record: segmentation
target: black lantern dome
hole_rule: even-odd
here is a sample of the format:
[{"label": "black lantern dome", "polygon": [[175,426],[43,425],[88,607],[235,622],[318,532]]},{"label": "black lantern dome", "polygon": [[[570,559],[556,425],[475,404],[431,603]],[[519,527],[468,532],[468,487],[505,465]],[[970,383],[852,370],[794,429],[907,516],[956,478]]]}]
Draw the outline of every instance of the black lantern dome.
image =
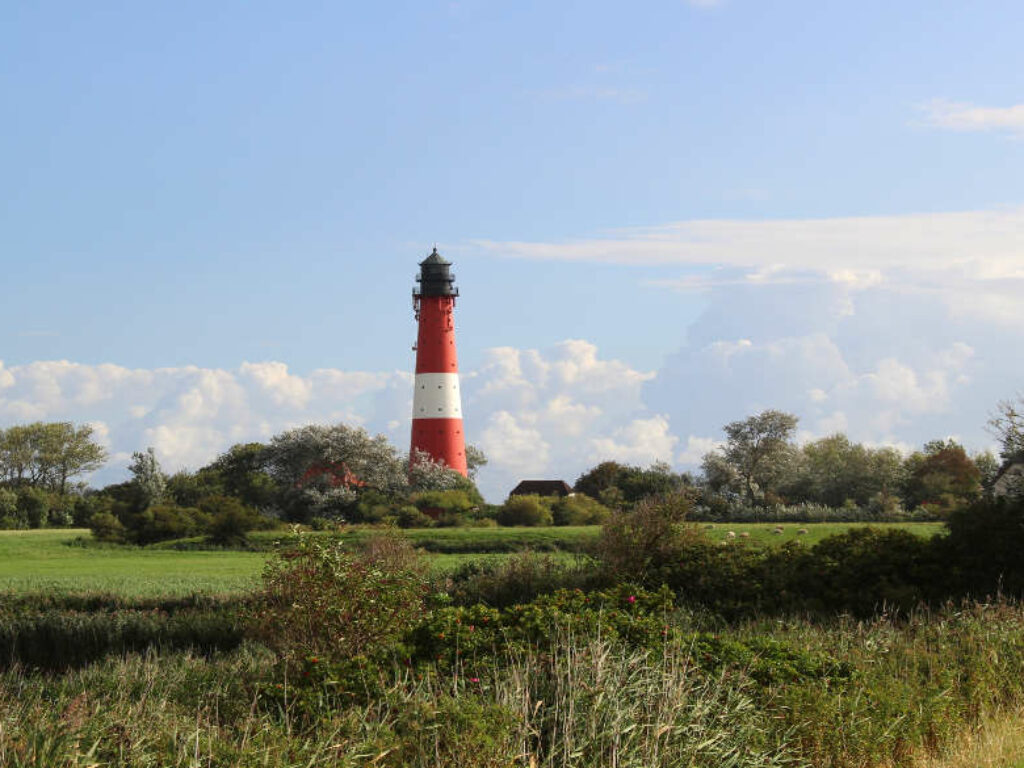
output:
[{"label": "black lantern dome", "polygon": [[458,296],[458,289],[454,285],[455,275],[450,272],[451,262],[447,261],[440,255],[435,247],[430,255],[420,263],[421,271],[415,280],[421,285],[413,291],[415,297],[433,297]]}]

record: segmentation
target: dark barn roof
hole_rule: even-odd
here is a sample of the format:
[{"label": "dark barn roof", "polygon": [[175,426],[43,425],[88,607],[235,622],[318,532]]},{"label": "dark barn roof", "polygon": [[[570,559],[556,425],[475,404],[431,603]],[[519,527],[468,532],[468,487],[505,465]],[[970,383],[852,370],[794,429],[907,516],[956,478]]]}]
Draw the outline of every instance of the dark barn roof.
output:
[{"label": "dark barn roof", "polygon": [[508,495],[529,495],[534,494],[542,496],[568,496],[573,492],[571,487],[562,480],[523,480]]}]

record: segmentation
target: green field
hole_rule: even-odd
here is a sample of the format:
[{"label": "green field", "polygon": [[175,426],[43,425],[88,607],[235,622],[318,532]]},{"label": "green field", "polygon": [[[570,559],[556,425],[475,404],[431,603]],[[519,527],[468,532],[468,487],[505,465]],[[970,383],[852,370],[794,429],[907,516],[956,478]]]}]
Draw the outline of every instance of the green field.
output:
[{"label": "green field", "polygon": [[248,590],[256,584],[266,557],[264,553],[196,551],[177,552],[165,550],[68,546],[67,542],[90,534],[88,530],[69,529],[0,531],[0,591],[114,592],[128,596],[185,595],[193,593],[236,593]]},{"label": "green field", "polygon": [[[851,529],[867,527],[865,523],[786,523],[782,524],[770,523],[698,523],[712,539],[723,541],[729,539],[728,531],[734,532],[737,538],[749,538],[750,542],[766,544],[779,544],[796,540],[808,545],[812,545],[827,537],[845,532]],[[871,527],[884,530],[900,529],[910,531],[922,537],[930,537],[942,531],[944,524],[939,522],[927,522],[925,523],[873,523]],[[781,534],[774,533],[777,528],[783,529]],[[748,533],[749,537],[742,537],[742,533]],[[806,529],[804,535],[799,532]]]},{"label": "green field", "polygon": [[[132,596],[165,596],[194,594],[229,594],[247,591],[257,583],[267,552],[177,550],[156,547],[136,548],[68,545],[90,533],[81,529],[52,529],[27,531],[0,531],[0,592],[81,592],[100,591]],[[550,552],[559,559],[572,560],[580,547],[599,533],[597,527],[571,527],[563,528],[457,528],[416,530],[405,532],[416,545],[426,548],[435,571],[451,570],[468,561],[497,560],[508,556],[508,552],[525,549]],[[810,545],[826,537],[863,524],[784,524],[780,535],[775,533],[776,524],[702,524],[711,538],[725,541],[731,531],[753,543],[770,545],[797,540]],[[928,537],[942,529],[940,523],[895,523],[876,526],[883,528],[902,528]],[[258,540],[270,550],[273,542],[288,535],[280,532],[258,534]],[[357,540],[368,531],[356,529],[345,535]]]}]

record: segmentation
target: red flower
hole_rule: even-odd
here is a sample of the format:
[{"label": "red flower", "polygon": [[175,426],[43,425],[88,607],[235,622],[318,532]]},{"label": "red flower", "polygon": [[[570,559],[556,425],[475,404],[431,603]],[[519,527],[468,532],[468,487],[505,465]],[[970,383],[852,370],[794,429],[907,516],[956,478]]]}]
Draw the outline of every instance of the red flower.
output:
[{"label": "red flower", "polygon": [[636,602],[636,597],[632,595],[630,595],[627,600],[630,604],[632,604]]}]

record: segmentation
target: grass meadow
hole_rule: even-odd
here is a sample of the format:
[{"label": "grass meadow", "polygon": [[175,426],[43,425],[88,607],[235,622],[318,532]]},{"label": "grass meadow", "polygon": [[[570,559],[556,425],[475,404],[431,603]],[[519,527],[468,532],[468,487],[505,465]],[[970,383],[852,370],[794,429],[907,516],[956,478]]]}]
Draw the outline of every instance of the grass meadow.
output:
[{"label": "grass meadow", "polygon": [[[105,592],[134,597],[182,596],[191,594],[232,595],[250,591],[257,583],[268,554],[288,532],[261,532],[253,535],[255,551],[176,549],[163,544],[146,547],[98,546],[90,542],[88,529],[44,529],[28,531],[0,531],[0,592]],[[424,548],[434,571],[450,571],[470,561],[496,561],[525,549],[550,553],[557,559],[569,561],[599,534],[598,526],[582,527],[520,528],[451,528],[410,530],[404,533],[416,547]],[[773,546],[795,540],[811,545],[832,534],[862,526],[858,523],[797,524],[701,524],[713,539],[726,541],[730,530],[738,536],[747,533],[751,542]],[[921,536],[930,536],[941,530],[941,523],[885,523],[875,527],[908,529]],[[355,541],[371,532],[367,529],[354,528],[342,536]]]},{"label": "grass meadow", "polygon": [[[90,542],[88,529],[45,529],[28,531],[0,531],[0,592],[105,592],[134,597],[182,596],[191,594],[234,595],[250,591],[257,583],[268,553],[274,549],[275,543],[288,536],[286,531],[254,533],[255,551],[176,549],[163,544],[146,547],[98,546]],[[451,528],[410,530],[404,533],[416,547],[424,548],[434,571],[449,571],[471,561],[497,561],[523,549],[550,553],[557,559],[569,561],[599,534],[598,526],[582,527],[520,528]],[[774,546],[794,540],[811,545],[830,535],[864,525],[856,523],[789,524],[701,524],[713,539],[726,541],[730,530],[738,536],[747,533],[751,542]],[[941,531],[940,523],[884,523],[875,527],[906,529],[925,537]],[[357,541],[371,530],[354,528],[342,537]]]}]

